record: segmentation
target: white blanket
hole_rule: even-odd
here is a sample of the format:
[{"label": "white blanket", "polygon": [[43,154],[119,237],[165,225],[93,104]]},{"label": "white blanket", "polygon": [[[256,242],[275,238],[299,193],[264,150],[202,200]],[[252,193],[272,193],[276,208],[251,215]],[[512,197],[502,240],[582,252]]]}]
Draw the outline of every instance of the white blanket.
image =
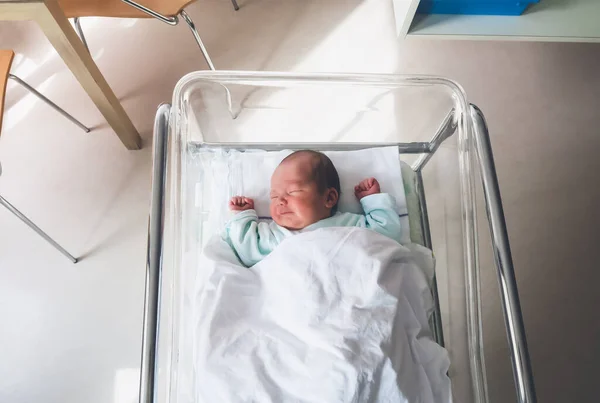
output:
[{"label": "white blanket", "polygon": [[219,239],[209,243],[204,253],[215,262],[197,301],[198,320],[195,330],[196,402],[316,402],[451,402],[450,382],[447,373],[449,362],[446,351],[431,339],[426,312],[431,301],[427,281],[417,264],[432,257],[411,250],[373,231],[357,228],[326,228],[289,237],[268,257],[250,269],[239,266],[227,245]]}]

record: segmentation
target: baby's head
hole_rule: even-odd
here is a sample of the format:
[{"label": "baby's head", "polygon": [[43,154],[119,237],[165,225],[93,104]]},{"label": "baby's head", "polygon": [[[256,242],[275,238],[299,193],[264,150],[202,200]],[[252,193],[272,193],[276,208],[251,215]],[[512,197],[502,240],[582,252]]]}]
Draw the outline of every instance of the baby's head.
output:
[{"label": "baby's head", "polygon": [[288,229],[297,230],[317,222],[334,214],[337,208],[340,192],[340,182],[338,174],[331,160],[325,155],[319,152],[308,150],[303,150],[292,153],[282,161],[276,169],[271,179],[271,197],[270,212],[273,219],[277,224]]}]

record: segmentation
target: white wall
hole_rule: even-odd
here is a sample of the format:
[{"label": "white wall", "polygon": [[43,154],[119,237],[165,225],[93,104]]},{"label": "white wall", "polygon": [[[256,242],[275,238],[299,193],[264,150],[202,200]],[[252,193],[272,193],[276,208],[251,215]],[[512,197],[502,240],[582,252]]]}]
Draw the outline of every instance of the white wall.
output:
[{"label": "white wall", "polygon": [[[599,261],[596,252],[599,237],[600,211],[600,160],[596,157],[600,146],[598,103],[600,96],[600,45],[540,43],[409,41],[400,46],[399,71],[439,74],[454,78],[463,85],[471,101],[481,107],[488,120],[504,204],[536,383],[539,402],[593,401],[596,395],[596,362],[600,357],[600,322],[594,308],[600,304],[600,295],[597,291]],[[512,375],[507,357],[508,351],[493,266],[488,263],[484,276],[485,345],[491,399],[496,402],[511,401]],[[481,213],[481,234],[487,236],[487,228]]]}]

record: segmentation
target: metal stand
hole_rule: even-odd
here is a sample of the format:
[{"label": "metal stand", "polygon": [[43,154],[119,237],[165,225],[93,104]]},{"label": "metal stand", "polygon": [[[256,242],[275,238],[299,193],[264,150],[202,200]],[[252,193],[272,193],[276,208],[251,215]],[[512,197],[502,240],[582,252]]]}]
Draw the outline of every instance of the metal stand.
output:
[{"label": "metal stand", "polygon": [[3,205],[5,207],[18,218],[26,224],[49,243],[56,249],[74,263],[77,263],[78,259],[74,257],[55,241],[48,235],[37,226],[28,218],[17,209],[5,199],[0,195],[0,205]]},{"label": "metal stand", "polygon": [[[488,398],[483,349],[483,332],[481,324],[480,299],[480,286],[478,269],[466,268],[465,275],[471,278],[466,281],[467,285],[467,330],[471,375],[473,382],[474,402],[489,402]],[[449,111],[429,144],[429,152],[422,155],[412,166],[417,176],[416,186],[419,199],[422,226],[424,234],[424,244],[432,250],[432,245],[422,173],[423,169],[442,143],[448,138],[453,135],[458,126],[458,119],[454,108]],[[432,331],[436,341],[443,346],[444,341],[438,292],[437,281],[435,276],[432,286],[432,293],[434,300],[434,311],[431,322]]]},{"label": "metal stand", "polygon": [[501,293],[501,299],[511,353],[513,372],[519,403],[533,403],[537,401],[520,304],[517,286],[504,214],[487,125],[480,109],[476,105],[471,105],[470,115],[473,121],[474,135],[480,167],[486,204],[487,215],[489,221],[495,260]]},{"label": "metal stand", "polygon": [[156,395],[155,376],[158,370],[155,364],[158,346],[157,342],[159,318],[159,300],[162,271],[162,249],[164,218],[164,209],[166,174],[167,144],[170,104],[161,104],[158,109],[155,120],[154,131],[152,183],[151,194],[151,205],[148,228],[147,262],[145,286],[141,366],[139,398],[139,403],[154,403]]},{"label": "metal stand", "polygon": [[[423,229],[423,236],[424,246],[431,250],[433,249],[432,245],[427,207],[421,169],[416,172],[416,187],[419,201],[421,226]],[[444,348],[444,339],[439,300],[439,296],[437,284],[437,276],[434,275],[431,287],[434,304],[434,309],[431,320],[432,330],[435,341]],[[428,156],[432,154],[424,154]]]},{"label": "metal stand", "polygon": [[[423,229],[423,236],[424,246],[432,250],[433,249],[430,231],[429,220],[425,196],[425,192],[422,174],[422,170],[441,144],[456,131],[457,125],[455,114],[455,110],[451,109],[443,120],[434,136],[427,146],[428,152],[422,154],[411,167],[416,174],[416,187],[419,201],[421,225]],[[439,296],[436,276],[434,276],[432,283],[432,294],[434,302],[434,309],[431,322],[433,335],[436,342],[444,347],[444,339],[439,300]]]},{"label": "metal stand", "polygon": [[66,118],[86,132],[90,132],[91,129],[86,126],[72,116],[49,99],[18,77],[14,75],[9,73],[8,78],[16,82],[22,86],[41,100],[50,106]]}]

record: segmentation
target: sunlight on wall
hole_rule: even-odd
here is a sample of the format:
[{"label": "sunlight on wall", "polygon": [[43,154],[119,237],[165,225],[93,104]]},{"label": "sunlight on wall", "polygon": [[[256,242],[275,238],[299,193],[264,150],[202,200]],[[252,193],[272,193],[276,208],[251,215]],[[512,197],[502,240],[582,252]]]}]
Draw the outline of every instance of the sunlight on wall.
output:
[{"label": "sunlight on wall", "polygon": [[[0,294],[0,315],[4,323],[10,324],[9,326],[3,325],[0,333],[2,364],[9,363],[9,365],[0,365],[0,381],[2,401],[10,401],[10,393],[6,394],[7,390],[30,387],[23,381],[31,374],[35,374],[40,367],[49,369],[49,364],[45,361],[40,362],[40,358],[42,347],[39,342],[39,336],[46,333],[45,323],[48,316],[47,304],[43,302],[43,296],[22,287],[19,282],[19,274],[13,273],[9,269],[2,272],[4,289]],[[28,242],[27,238],[18,242]]]},{"label": "sunlight on wall", "polygon": [[11,71],[20,78],[26,81],[28,77],[32,76],[34,72],[38,71],[38,69],[46,63],[50,61],[56,54],[53,49],[43,56],[40,62],[36,62],[31,58],[25,55],[20,53],[16,53],[14,58],[13,65]]},{"label": "sunlight on wall", "polygon": [[121,21],[120,22],[120,26],[124,28],[130,28],[137,24],[139,20],[139,19],[130,18],[128,19],[124,19]]},{"label": "sunlight on wall", "polygon": [[[396,68],[397,53],[396,49],[398,45],[395,33],[393,20],[390,20],[391,2],[366,0],[359,4],[354,11],[343,20],[311,51],[309,55],[295,66],[293,70],[304,71],[366,72],[390,73]],[[381,23],[365,24],[365,21],[379,21]]]},{"label": "sunlight on wall", "polygon": [[[97,62],[105,55],[105,46],[99,47],[103,43],[100,39],[102,31],[106,30],[106,25],[107,17],[85,17],[80,20],[80,24],[81,26],[89,46],[93,59]],[[116,23],[117,27],[129,29],[138,23],[138,19],[134,18],[121,18]],[[111,22],[115,20],[112,18]]]},{"label": "sunlight on wall", "polygon": [[116,371],[114,383],[114,403],[138,403],[140,368],[121,368]]},{"label": "sunlight on wall", "polygon": [[[199,138],[196,130],[201,131],[205,141],[274,142],[323,142],[338,141],[353,142],[398,141],[395,111],[395,93],[386,88],[334,86],[280,88],[274,87],[256,89],[251,87],[231,86],[234,110],[240,111],[238,119],[232,120],[226,105],[223,88],[216,87],[205,92],[197,103],[192,102],[191,109],[204,111],[196,119],[199,127],[190,126],[191,138]],[[396,39],[393,20],[389,20],[391,3],[376,1],[364,1],[356,6],[349,15],[330,31],[293,66],[293,71],[371,72],[392,73],[396,66]],[[364,20],[383,21],[379,24],[364,24]]]},{"label": "sunlight on wall", "polygon": [[[21,122],[24,118],[35,119],[35,115],[29,115],[30,113],[37,104],[41,103],[48,106],[34,95],[25,89],[26,95],[10,108],[5,111],[5,122],[4,126],[7,132]],[[56,76],[55,74],[46,79],[46,80],[36,87],[36,90],[44,94],[44,90],[46,90],[50,87]],[[21,86],[13,82],[8,91]]]},{"label": "sunlight on wall", "polygon": [[[106,25],[107,17],[86,17],[79,20],[82,28],[87,37],[88,32],[91,33],[96,33],[96,31],[102,31],[106,29]],[[131,28],[138,22],[138,18],[119,18],[117,26],[125,28]]]}]

